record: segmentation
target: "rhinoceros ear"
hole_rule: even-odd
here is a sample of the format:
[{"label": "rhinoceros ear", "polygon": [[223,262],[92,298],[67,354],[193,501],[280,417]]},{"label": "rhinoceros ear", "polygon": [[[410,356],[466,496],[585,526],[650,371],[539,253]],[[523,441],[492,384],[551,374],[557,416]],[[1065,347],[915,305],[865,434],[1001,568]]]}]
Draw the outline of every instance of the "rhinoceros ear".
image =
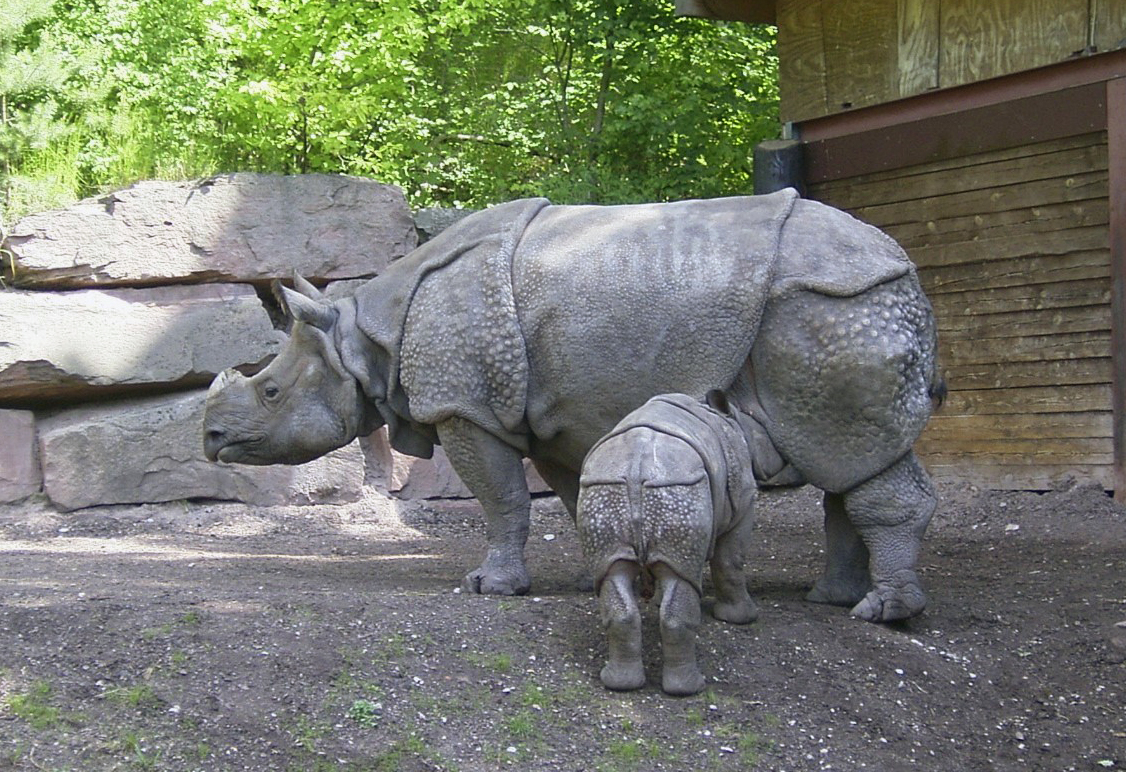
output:
[{"label": "rhinoceros ear", "polygon": [[337,318],[337,312],[331,305],[322,300],[314,300],[299,292],[289,289],[276,280],[272,284],[273,291],[283,310],[291,320],[303,322],[326,332],[332,328]]},{"label": "rhinoceros ear", "polygon": [[727,395],[724,391],[717,389],[713,389],[708,392],[706,396],[706,401],[708,405],[718,412],[728,415],[732,415],[733,411]]}]

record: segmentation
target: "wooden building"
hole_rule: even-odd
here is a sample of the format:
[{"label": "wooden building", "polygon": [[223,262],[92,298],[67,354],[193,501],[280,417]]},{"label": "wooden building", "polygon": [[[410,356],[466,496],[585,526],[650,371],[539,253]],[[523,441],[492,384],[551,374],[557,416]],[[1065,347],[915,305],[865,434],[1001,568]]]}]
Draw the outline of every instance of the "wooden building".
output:
[{"label": "wooden building", "polygon": [[916,447],[932,474],[992,488],[1045,489],[1073,480],[1098,483],[1126,499],[1126,0],[680,0],[678,10],[687,15],[777,24],[782,120],[800,145],[807,195],[842,208],[894,235],[914,259],[939,321],[941,358],[951,394]]}]

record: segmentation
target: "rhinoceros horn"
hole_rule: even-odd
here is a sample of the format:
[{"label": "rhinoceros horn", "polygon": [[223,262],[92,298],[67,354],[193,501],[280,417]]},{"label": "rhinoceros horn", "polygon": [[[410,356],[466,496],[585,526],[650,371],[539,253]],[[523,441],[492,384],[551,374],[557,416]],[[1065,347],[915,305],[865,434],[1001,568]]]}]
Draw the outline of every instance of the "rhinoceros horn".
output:
[{"label": "rhinoceros horn", "polygon": [[234,368],[228,368],[219,373],[212,382],[208,390],[208,399],[224,390],[229,385],[234,382],[241,379],[245,379],[244,375]]}]

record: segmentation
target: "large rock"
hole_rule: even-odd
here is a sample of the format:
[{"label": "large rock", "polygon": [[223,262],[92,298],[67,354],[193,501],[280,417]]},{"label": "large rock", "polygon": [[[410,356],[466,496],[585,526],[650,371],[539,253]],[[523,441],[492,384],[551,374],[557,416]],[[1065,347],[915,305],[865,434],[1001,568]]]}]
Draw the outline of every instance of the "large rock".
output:
[{"label": "large rock", "polygon": [[374,276],[390,261],[414,249],[418,238],[401,189],[357,177],[319,174],[287,176],[240,173],[191,182],[145,182],[100,198],[85,200],[65,210],[32,215],[14,224],[7,243],[14,256],[14,284],[25,287],[75,288],[96,285],[145,285],[219,280],[263,282],[297,272],[313,281]]},{"label": "large rock", "polygon": [[457,208],[423,208],[414,213],[414,222],[418,233],[419,243],[425,243],[446,229],[478,210]]},{"label": "large rock", "polygon": [[201,429],[206,391],[199,391],[173,397],[159,397],[121,404],[79,408],[41,419],[38,427],[45,493],[58,508],[69,509],[108,504],[156,502],[195,498],[240,501],[256,505],[344,503],[360,499],[364,472],[364,456],[356,442],[306,465],[257,467],[211,463],[203,455]]},{"label": "large rock", "polygon": [[30,411],[0,410],[0,503],[7,503],[23,499],[42,490],[42,482],[37,453],[34,415]]},{"label": "large rock", "polygon": [[269,317],[251,285],[203,285],[144,289],[88,290],[65,293],[0,291],[0,325],[4,342],[0,347],[0,404],[21,405],[48,399],[69,398],[72,402],[129,388],[137,389],[153,384],[193,386],[206,383],[225,367],[259,363],[276,352],[282,337],[271,325]]}]

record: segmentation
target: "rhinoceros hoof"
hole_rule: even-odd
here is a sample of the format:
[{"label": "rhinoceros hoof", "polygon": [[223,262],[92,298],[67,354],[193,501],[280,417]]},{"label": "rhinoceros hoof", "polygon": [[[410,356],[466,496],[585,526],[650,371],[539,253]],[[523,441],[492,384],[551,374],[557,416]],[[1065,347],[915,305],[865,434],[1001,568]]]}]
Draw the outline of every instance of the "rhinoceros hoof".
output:
[{"label": "rhinoceros hoof", "polygon": [[616,691],[629,691],[639,689],[645,685],[646,681],[642,662],[619,663],[611,662],[605,665],[600,674],[600,678],[604,686],[608,689]]},{"label": "rhinoceros hoof", "polygon": [[712,610],[713,617],[722,621],[733,624],[747,624],[756,620],[758,615],[757,605],[749,599],[741,602],[727,602],[717,601]]},{"label": "rhinoceros hoof", "polygon": [[478,594],[511,595],[522,595],[527,594],[530,588],[530,579],[526,571],[522,566],[517,568],[501,568],[495,567],[487,568],[482,566],[466,575],[462,583],[462,591]]},{"label": "rhinoceros hoof", "polygon": [[913,578],[915,573],[911,572],[912,581],[897,582],[893,584],[879,584],[860,601],[850,612],[852,616],[871,622],[884,622],[910,618],[921,612],[926,606],[926,596],[918,582]]},{"label": "rhinoceros hoof", "polygon": [[849,607],[854,606],[864,599],[872,586],[866,574],[862,581],[852,581],[832,580],[822,577],[806,595],[806,600],[810,602]]},{"label": "rhinoceros hoof", "polygon": [[705,685],[705,678],[695,664],[684,664],[677,666],[664,668],[662,676],[662,690],[669,695],[684,696],[695,694],[703,690]]}]

